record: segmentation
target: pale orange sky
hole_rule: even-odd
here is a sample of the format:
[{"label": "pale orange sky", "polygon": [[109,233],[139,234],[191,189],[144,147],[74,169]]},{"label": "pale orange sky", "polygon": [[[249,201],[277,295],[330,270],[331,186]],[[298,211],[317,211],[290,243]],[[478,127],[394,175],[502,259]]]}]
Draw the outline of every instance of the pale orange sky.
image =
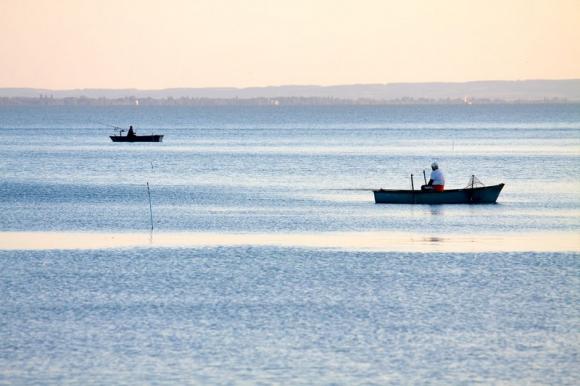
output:
[{"label": "pale orange sky", "polygon": [[153,88],[233,86],[238,87],[295,84],[334,84],[515,79],[549,79],[580,78],[580,0],[209,0],[0,0],[0,87],[79,88]]}]

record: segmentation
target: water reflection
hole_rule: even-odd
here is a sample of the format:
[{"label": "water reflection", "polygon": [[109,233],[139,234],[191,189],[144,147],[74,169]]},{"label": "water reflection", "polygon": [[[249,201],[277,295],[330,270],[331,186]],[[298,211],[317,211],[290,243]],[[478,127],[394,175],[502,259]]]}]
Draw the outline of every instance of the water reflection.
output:
[{"label": "water reflection", "polygon": [[441,243],[445,241],[445,239],[441,237],[429,237],[425,240],[431,243]]},{"label": "water reflection", "polygon": [[435,216],[439,216],[443,215],[444,211],[443,210],[443,206],[441,205],[429,205],[429,207],[431,215]]},{"label": "water reflection", "polygon": [[124,233],[118,234],[104,233],[56,232],[0,232],[0,249],[7,250],[93,249],[120,248],[134,248],[153,247],[157,248],[176,247],[187,247],[191,248],[221,246],[263,246],[313,248],[370,251],[399,252],[520,252],[524,251],[547,252],[580,252],[580,234],[573,232],[485,234],[480,235],[440,234],[392,232],[331,232],[309,233],[213,233],[209,232],[155,233]]}]

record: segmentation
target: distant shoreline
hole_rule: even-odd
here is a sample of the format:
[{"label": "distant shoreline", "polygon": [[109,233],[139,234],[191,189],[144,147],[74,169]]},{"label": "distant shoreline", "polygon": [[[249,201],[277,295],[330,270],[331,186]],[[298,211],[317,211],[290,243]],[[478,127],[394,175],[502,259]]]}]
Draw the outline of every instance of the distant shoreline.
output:
[{"label": "distant shoreline", "polygon": [[120,105],[183,105],[188,106],[245,105],[384,105],[433,104],[493,104],[516,103],[571,103],[580,102],[580,79],[542,80],[532,80],[451,82],[398,83],[376,84],[353,84],[322,86],[318,85],[291,85],[237,88],[233,87],[177,88],[155,89],[102,89],[92,88],[61,90],[34,88],[0,88],[0,105],[99,105],[103,106]]},{"label": "distant shoreline", "polygon": [[469,105],[528,104],[579,104],[580,101],[569,100],[565,98],[523,99],[508,100],[504,99],[475,98],[410,98],[384,99],[359,98],[355,99],[312,97],[251,98],[192,98],[188,97],[174,98],[139,98],[135,97],[113,98],[99,98],[77,97],[56,98],[49,96],[41,96],[39,97],[0,97],[0,106],[137,106],[267,106],[382,106],[405,105]]}]

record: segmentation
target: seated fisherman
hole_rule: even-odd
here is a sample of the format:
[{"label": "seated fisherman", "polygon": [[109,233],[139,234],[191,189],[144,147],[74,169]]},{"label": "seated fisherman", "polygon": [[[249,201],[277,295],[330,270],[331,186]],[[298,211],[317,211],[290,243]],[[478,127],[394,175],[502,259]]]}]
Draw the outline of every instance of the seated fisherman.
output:
[{"label": "seated fisherman", "polygon": [[132,126],[130,126],[130,127],[127,134],[128,137],[134,137],[135,135],[135,133]]},{"label": "seated fisherman", "polygon": [[431,165],[432,170],[428,184],[421,187],[421,190],[433,190],[439,192],[444,191],[445,180],[443,172],[439,168],[437,162],[433,162]]}]

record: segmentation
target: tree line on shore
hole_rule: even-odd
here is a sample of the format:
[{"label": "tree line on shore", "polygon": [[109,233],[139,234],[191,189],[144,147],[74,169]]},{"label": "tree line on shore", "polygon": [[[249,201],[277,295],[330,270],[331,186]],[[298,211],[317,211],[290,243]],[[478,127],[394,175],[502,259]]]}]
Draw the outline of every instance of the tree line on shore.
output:
[{"label": "tree line on shore", "polygon": [[105,98],[73,97],[56,98],[49,96],[41,95],[37,97],[0,97],[0,106],[346,106],[351,105],[370,106],[393,105],[419,105],[442,104],[466,105],[477,104],[507,104],[554,103],[574,103],[564,98],[522,99],[511,100],[484,98],[442,98],[438,99],[428,98],[417,98],[405,97],[393,99],[384,99],[364,98],[350,99],[327,97],[291,97],[269,98],[264,97],[252,98],[203,98],[183,97],[175,98],[171,97],[165,98],[139,98],[135,97]]}]

